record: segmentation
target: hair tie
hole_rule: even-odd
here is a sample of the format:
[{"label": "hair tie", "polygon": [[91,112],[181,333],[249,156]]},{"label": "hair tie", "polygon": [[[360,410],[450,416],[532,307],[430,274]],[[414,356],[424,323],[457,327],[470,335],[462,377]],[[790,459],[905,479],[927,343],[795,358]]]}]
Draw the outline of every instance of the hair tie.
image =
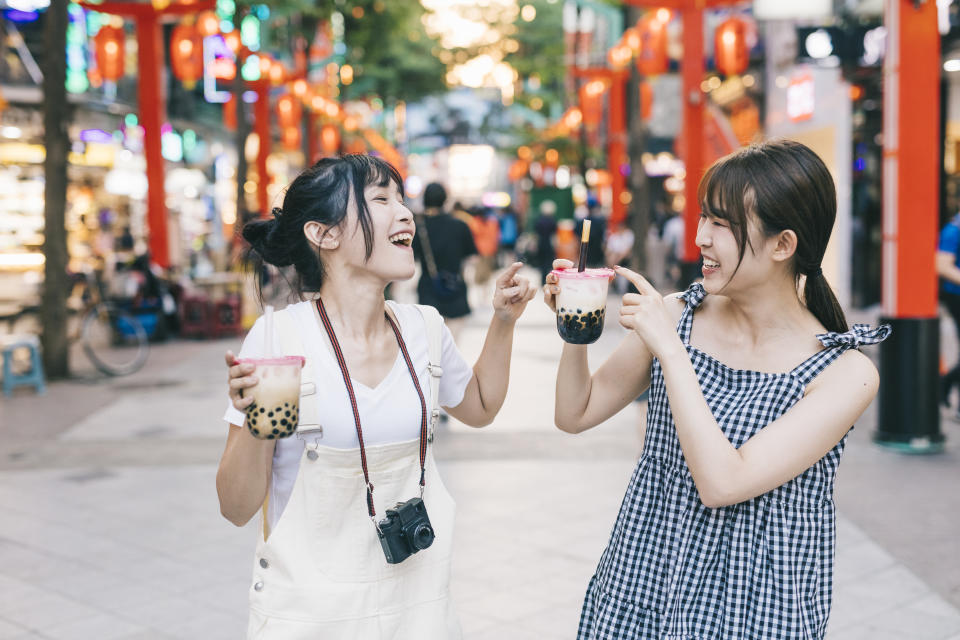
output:
[{"label": "hair tie", "polygon": [[809,278],[822,276],[822,268],[818,266],[817,268],[807,273],[807,277]]},{"label": "hair tie", "polygon": [[277,207],[273,207],[275,208],[272,208],[271,212],[274,218],[279,218],[283,212],[281,208]]}]

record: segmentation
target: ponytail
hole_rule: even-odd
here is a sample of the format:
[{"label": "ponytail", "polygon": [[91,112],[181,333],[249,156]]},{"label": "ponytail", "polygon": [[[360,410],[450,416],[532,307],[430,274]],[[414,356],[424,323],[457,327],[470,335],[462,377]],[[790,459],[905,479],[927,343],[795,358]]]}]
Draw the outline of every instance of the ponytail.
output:
[{"label": "ponytail", "polygon": [[844,313],[830,286],[819,268],[806,277],[803,294],[804,302],[809,310],[829,332],[845,333],[849,329]]}]

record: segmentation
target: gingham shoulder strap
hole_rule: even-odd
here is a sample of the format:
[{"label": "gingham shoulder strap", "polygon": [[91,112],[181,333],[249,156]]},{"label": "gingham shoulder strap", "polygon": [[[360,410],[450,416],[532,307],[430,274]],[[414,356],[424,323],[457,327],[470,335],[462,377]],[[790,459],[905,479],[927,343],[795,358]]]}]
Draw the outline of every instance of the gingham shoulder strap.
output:
[{"label": "gingham shoulder strap", "polygon": [[873,329],[867,324],[854,324],[851,330],[844,332],[829,332],[815,336],[825,348],[812,356],[791,371],[792,375],[806,385],[841,355],[849,349],[858,349],[863,345],[871,345],[878,344],[886,339],[892,332],[890,325],[882,325]]},{"label": "gingham shoulder strap", "polygon": [[690,337],[692,329],[692,322],[695,309],[700,305],[707,294],[701,283],[697,282],[691,284],[681,297],[686,303],[684,310],[678,323],[677,330],[678,334],[685,345],[689,344]]}]

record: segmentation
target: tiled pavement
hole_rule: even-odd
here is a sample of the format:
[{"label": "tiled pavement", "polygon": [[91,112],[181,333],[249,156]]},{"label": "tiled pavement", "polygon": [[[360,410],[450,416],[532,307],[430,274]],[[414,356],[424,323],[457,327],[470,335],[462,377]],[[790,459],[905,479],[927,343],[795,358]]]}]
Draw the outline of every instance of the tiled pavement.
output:
[{"label": "tiled pavement", "polygon": [[[90,640],[243,638],[255,525],[237,529],[219,517],[214,486],[215,467],[224,442],[222,351],[236,341],[168,344],[153,350],[147,370],[117,381],[90,380],[56,383],[42,400],[23,393],[0,407],[0,639],[43,638]],[[511,392],[497,422],[481,432],[453,423],[438,437],[436,454],[447,486],[458,502],[453,593],[467,640],[574,638],[583,590],[604,545],[639,449],[636,427],[645,407],[635,403],[603,426],[576,437],[552,428],[553,381],[560,344],[542,304],[535,302],[518,329]],[[854,432],[838,480],[839,521],[834,603],[828,639],[960,639],[960,553],[957,546],[959,425],[947,419],[948,453],[932,458],[907,458],[878,449],[868,441],[876,416],[867,414]],[[469,359],[478,352],[485,322],[479,313],[460,338]],[[594,365],[617,343],[621,331],[611,326],[591,352]]]}]

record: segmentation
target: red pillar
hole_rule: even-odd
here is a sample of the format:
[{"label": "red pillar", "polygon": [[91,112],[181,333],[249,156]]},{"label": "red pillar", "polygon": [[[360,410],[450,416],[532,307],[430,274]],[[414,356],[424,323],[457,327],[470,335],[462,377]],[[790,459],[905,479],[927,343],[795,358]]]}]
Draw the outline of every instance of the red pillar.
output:
[{"label": "red pillar", "polygon": [[269,81],[262,80],[255,84],[257,96],[254,112],[254,127],[258,137],[258,145],[259,149],[257,159],[258,183],[258,205],[263,218],[269,217],[270,213],[267,188],[270,181],[267,169],[267,159],[270,153],[271,145],[270,118]]},{"label": "red pillar", "polygon": [[696,232],[699,219],[700,206],[697,195],[698,186],[704,170],[703,131],[704,115],[704,98],[700,87],[705,71],[702,9],[693,7],[683,9],[681,14],[683,25],[682,99],[683,109],[683,146],[681,154],[685,164],[686,175],[685,182],[684,234],[683,269],[684,284],[698,275],[699,250],[696,245]]},{"label": "red pillar", "polygon": [[612,79],[609,96],[608,145],[608,170],[611,171],[613,199],[609,223],[611,228],[621,223],[626,217],[626,206],[621,198],[625,191],[626,179],[622,172],[623,167],[626,166],[626,116],[625,93],[626,73],[614,73]]},{"label": "red pillar", "polygon": [[883,179],[883,282],[882,303],[883,321],[891,323],[894,333],[880,347],[881,359],[877,443],[904,451],[922,453],[942,451],[943,445],[938,404],[939,360],[939,336],[935,259],[938,226],[939,170],[940,147],[939,128],[940,39],[937,27],[937,5],[931,1],[916,6],[912,0],[886,0],[884,19],[888,34],[884,67],[883,130],[884,154]]},{"label": "red pillar", "polygon": [[138,16],[136,23],[138,46],[138,95],[141,124],[144,129],[144,150],[148,183],[147,200],[147,219],[149,230],[148,244],[152,261],[165,269],[170,263],[164,180],[165,168],[161,150],[161,128],[164,118],[164,99],[161,84],[161,77],[164,69],[163,50],[160,25],[156,13],[151,12]]},{"label": "red pillar", "polygon": [[308,152],[307,165],[311,166],[319,159],[320,155],[319,137],[320,133],[318,128],[319,116],[313,109],[307,109],[306,113],[307,117],[307,144]]}]

